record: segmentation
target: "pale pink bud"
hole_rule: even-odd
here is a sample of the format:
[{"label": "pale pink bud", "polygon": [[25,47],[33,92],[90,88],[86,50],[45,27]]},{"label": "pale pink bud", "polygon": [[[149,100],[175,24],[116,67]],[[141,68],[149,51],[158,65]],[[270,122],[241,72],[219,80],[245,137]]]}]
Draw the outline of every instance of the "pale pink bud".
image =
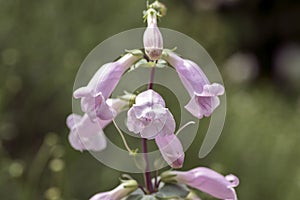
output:
[{"label": "pale pink bud", "polygon": [[156,11],[153,9],[149,9],[146,14],[147,16],[147,23],[148,25],[144,33],[143,39],[145,51],[146,55],[148,56],[150,60],[154,61],[158,60],[161,56],[163,48],[163,40],[162,35],[157,25],[157,11]]},{"label": "pale pink bud", "polygon": [[107,192],[99,193],[91,197],[90,200],[120,200],[125,197],[127,196],[138,188],[138,183],[134,180],[129,180],[125,182],[124,182],[114,189],[110,191]]},{"label": "pale pink bud", "polygon": [[155,139],[157,145],[165,161],[173,168],[181,168],[183,165],[185,155],[183,149],[182,145],[180,141],[175,134],[170,134],[168,135],[157,135]]}]

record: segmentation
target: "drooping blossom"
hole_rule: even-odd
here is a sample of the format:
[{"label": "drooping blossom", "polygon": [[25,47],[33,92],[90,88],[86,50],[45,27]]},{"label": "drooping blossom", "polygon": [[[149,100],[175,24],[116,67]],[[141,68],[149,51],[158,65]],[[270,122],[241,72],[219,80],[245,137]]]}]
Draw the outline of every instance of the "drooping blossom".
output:
[{"label": "drooping blossom", "polygon": [[70,143],[73,148],[77,150],[81,151],[85,150],[100,151],[106,148],[106,139],[102,129],[103,129],[100,118],[95,121],[91,121],[91,120],[86,113],[82,116],[76,114],[72,114],[68,116],[67,120],[67,124],[70,129],[69,140]]},{"label": "drooping blossom", "polygon": [[224,88],[221,84],[215,83],[211,84],[207,77],[197,64],[192,61],[179,57],[178,55],[170,51],[165,54],[164,59],[172,65],[176,70],[183,84],[191,97],[191,99],[185,107],[191,114],[200,119],[204,116],[209,117],[213,112],[220,104],[219,96],[224,94]]},{"label": "drooping blossom", "polygon": [[135,100],[135,104],[130,108],[127,114],[127,126],[129,130],[137,134],[141,133],[140,134],[142,138],[153,139],[159,134],[163,135],[170,134],[174,133],[175,129],[175,121],[172,114],[167,107],[165,109],[165,102],[161,96],[153,90],[150,89],[137,95]]},{"label": "drooping blossom", "polygon": [[154,9],[148,9],[146,14],[147,18],[147,27],[144,33],[143,37],[143,41],[146,55],[148,56],[150,60],[154,61],[158,60],[161,56],[163,48],[163,40],[162,35],[157,25],[157,11]]},{"label": "drooping blossom", "polygon": [[103,120],[108,120],[113,118],[113,114],[111,108],[107,105],[106,101],[113,91],[117,85],[121,77],[126,70],[134,63],[141,58],[141,55],[134,54],[128,53],[115,62],[108,63],[102,66],[95,74],[90,81],[87,86],[77,89],[73,94],[76,99],[81,98],[81,105],[82,111],[88,114],[93,122],[97,117]]},{"label": "drooping blossom", "polygon": [[138,183],[134,180],[129,180],[125,182],[124,182],[114,189],[110,191],[107,192],[99,193],[91,197],[90,200],[120,200],[125,197],[127,196],[138,188]]},{"label": "drooping blossom", "polygon": [[165,161],[173,168],[181,168],[183,165],[185,155],[183,149],[182,145],[180,141],[174,133],[167,135],[160,135],[160,134],[155,137],[155,141]]},{"label": "drooping blossom", "polygon": [[234,187],[239,186],[239,179],[235,176],[231,174],[226,176],[224,176],[208,168],[203,167],[199,167],[186,172],[176,171],[170,171],[166,172],[161,175],[163,181],[175,181],[179,183],[185,184],[193,188],[197,189],[210,195],[216,198],[227,200],[237,200],[237,196]]},{"label": "drooping blossom", "polygon": [[[81,151],[85,150],[100,151],[106,148],[106,138],[102,130],[110,123],[111,123],[112,119],[107,120],[103,120],[96,118],[93,122],[86,113],[82,116],[75,114],[70,114],[67,118],[66,122],[68,127],[69,127],[70,131],[68,138],[71,145],[74,149]],[[108,99],[106,102],[109,107],[112,111],[114,117],[124,109],[128,107],[128,101],[120,99]]]}]

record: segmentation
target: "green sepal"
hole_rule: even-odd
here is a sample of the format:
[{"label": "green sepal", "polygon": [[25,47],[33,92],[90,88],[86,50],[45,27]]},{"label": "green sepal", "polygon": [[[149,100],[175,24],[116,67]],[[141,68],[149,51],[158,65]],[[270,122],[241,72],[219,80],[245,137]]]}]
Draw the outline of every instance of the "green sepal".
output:
[{"label": "green sepal", "polygon": [[133,194],[129,196],[125,199],[128,200],[160,200],[155,197],[156,196],[149,195],[137,194]]},{"label": "green sepal", "polygon": [[161,200],[165,200],[178,199],[178,200],[186,198],[190,191],[185,185],[181,184],[167,184],[161,188],[155,195],[157,199]]},{"label": "green sepal", "polygon": [[138,49],[129,50],[125,49],[126,54],[127,53],[131,53],[132,55],[141,57],[145,55],[144,54],[142,50]]}]

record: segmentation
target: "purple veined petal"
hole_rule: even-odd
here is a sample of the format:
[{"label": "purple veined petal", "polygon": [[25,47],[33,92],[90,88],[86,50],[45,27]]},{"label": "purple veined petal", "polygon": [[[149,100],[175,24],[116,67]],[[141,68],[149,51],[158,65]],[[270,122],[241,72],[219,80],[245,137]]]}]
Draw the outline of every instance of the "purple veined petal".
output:
[{"label": "purple veined petal", "polygon": [[146,103],[146,104],[150,105],[159,104],[163,106],[164,108],[166,105],[164,100],[158,93],[151,89],[150,89],[143,92],[138,95],[137,96],[135,100],[135,104],[138,105],[142,105]]},{"label": "purple veined petal", "polygon": [[173,168],[181,168],[183,164],[185,155],[184,154],[183,148],[181,143],[180,141],[175,134],[163,135],[160,134],[156,136],[155,140],[158,147],[165,161]]}]

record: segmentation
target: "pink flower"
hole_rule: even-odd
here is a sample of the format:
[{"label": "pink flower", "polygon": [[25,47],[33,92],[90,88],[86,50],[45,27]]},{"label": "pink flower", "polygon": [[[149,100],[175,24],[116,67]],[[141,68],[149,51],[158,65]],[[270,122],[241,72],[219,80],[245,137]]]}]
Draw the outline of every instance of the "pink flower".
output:
[{"label": "pink flower", "polygon": [[174,53],[170,51],[168,51],[164,58],[168,62],[175,68],[183,84],[191,97],[190,101],[185,107],[191,114],[200,119],[204,116],[209,117],[213,112],[220,104],[219,96],[224,94],[224,88],[221,84],[215,83],[211,84],[208,79],[204,73],[197,64],[189,60],[183,59]]},{"label": "pink flower", "polygon": [[86,113],[84,116],[81,116],[76,114],[72,114],[68,116],[67,120],[67,124],[70,129],[69,140],[70,143],[73,148],[77,150],[81,151],[85,150],[100,151],[106,148],[106,138],[104,134],[102,128],[106,125],[105,121],[102,125],[102,121],[99,119],[93,122],[88,116]]},{"label": "pink flower", "polygon": [[129,130],[137,134],[140,133],[142,138],[153,139],[159,134],[163,135],[170,134],[174,133],[175,129],[175,121],[170,111],[165,107],[165,103],[163,99],[159,94],[154,91],[150,89],[137,95],[135,103],[129,110],[127,114],[127,126]]},{"label": "pink flower", "polygon": [[180,141],[175,134],[163,135],[158,134],[155,138],[156,143],[165,161],[173,168],[181,168],[183,164],[185,155],[184,154],[183,148],[181,143]]},{"label": "pink flower", "polygon": [[149,9],[146,14],[147,18],[147,23],[148,25],[144,33],[143,39],[145,51],[146,55],[148,56],[150,60],[154,61],[159,59],[161,56],[163,48],[163,39],[160,31],[157,25],[157,11],[153,9]]},{"label": "pink flower", "polygon": [[111,94],[115,88],[124,72],[134,63],[142,57],[128,53],[121,58],[115,62],[105,64],[98,70],[90,81],[87,86],[79,88],[74,92],[74,96],[76,99],[81,98],[81,107],[83,112],[87,113],[90,118],[94,121],[97,117],[103,120],[108,120],[113,118],[113,114],[111,108],[107,105],[106,101]]},{"label": "pink flower", "polygon": [[108,192],[99,193],[91,197],[90,200],[119,200],[125,197],[134,191],[138,188],[138,183],[134,180],[129,180],[125,182],[124,182],[114,189]]},{"label": "pink flower", "polygon": [[[72,147],[77,150],[81,151],[85,150],[100,151],[106,148],[106,138],[102,130],[110,123],[111,123],[112,119],[108,120],[102,120],[98,118],[93,121],[89,118],[87,114],[85,114],[82,116],[75,114],[70,114],[67,118],[66,123],[70,130],[69,141]],[[128,107],[128,102],[120,99],[108,99],[106,102],[115,117],[119,113],[125,108]]]},{"label": "pink flower", "polygon": [[228,175],[224,177],[224,176],[208,168],[203,167],[199,167],[186,172],[172,171],[162,174],[162,179],[166,179],[167,181],[174,180],[178,182],[178,183],[182,183],[211,195],[213,197],[225,200],[237,200],[236,192],[233,188],[239,185],[239,180],[236,176],[232,175]]}]

